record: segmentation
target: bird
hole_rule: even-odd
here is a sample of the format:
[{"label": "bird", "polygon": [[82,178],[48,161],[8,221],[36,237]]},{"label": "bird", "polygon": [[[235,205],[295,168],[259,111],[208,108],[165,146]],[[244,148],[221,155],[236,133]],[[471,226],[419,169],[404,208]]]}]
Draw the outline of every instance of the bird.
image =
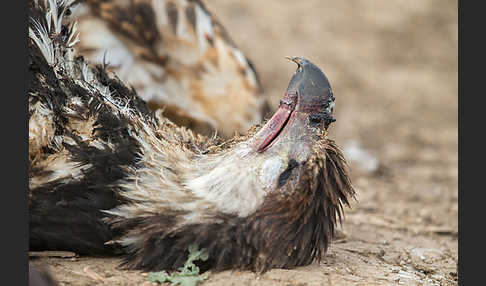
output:
[{"label": "bird", "polygon": [[71,8],[67,21],[76,21],[80,42],[74,49],[92,63],[107,64],[125,83],[134,86],[139,96],[147,102],[150,109],[164,109],[164,115],[176,124],[183,125],[200,134],[210,135],[216,130],[221,137],[229,138],[236,132],[244,132],[253,125],[259,123],[270,110],[269,102],[266,98],[256,70],[248,58],[236,45],[225,28],[200,0],[145,0],[139,1],[87,0]]},{"label": "bird", "polygon": [[240,269],[262,273],[275,268],[289,269],[319,261],[325,255],[336,229],[355,194],[347,164],[342,151],[335,141],[328,137],[328,129],[336,120],[333,115],[335,97],[327,77],[317,65],[302,57],[288,57],[297,67],[275,113],[271,118],[250,128],[246,134],[227,139],[199,134],[166,118],[161,110],[152,111],[133,87],[129,87],[102,64],[91,64],[73,48],[79,41],[75,22],[63,21],[73,1],[31,0],[29,4],[29,72],[31,80],[28,88],[29,116],[29,250],[67,250],[86,255],[120,255],[122,267],[147,271],[174,270],[183,265],[188,247],[194,243],[206,251],[209,257],[203,268],[213,270]]}]

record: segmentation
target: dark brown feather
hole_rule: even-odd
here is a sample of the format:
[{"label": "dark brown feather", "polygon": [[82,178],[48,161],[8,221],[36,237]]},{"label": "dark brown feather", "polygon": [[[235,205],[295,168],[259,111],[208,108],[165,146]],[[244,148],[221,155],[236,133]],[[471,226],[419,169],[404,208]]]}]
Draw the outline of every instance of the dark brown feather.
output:
[{"label": "dark brown feather", "polygon": [[201,248],[206,248],[209,254],[209,260],[202,265],[205,269],[222,270],[233,268],[264,272],[273,268],[290,268],[306,265],[320,260],[326,251],[334,233],[335,227],[341,221],[343,204],[349,206],[349,199],[354,198],[355,192],[350,180],[347,166],[341,151],[334,141],[327,139],[317,147],[314,155],[306,163],[294,167],[294,180],[298,181],[296,189],[289,185],[290,180],[280,189],[274,191],[267,196],[262,206],[253,214],[244,218],[231,215],[221,215],[209,218],[213,223],[188,225],[171,232],[165,231],[176,225],[176,219],[185,213],[175,212],[143,219],[129,220],[118,220],[112,226],[123,234],[129,233],[137,237],[139,242],[132,245],[125,250],[127,254],[124,259],[124,266],[131,269],[155,270],[160,269],[176,269],[183,265],[185,256],[180,254],[186,252],[190,244],[197,243]]}]

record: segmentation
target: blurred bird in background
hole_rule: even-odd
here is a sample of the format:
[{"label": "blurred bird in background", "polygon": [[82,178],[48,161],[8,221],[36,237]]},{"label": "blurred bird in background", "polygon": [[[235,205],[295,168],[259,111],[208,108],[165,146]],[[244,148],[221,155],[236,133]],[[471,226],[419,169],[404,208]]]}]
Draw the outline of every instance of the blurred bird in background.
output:
[{"label": "blurred bird in background", "polygon": [[236,132],[244,132],[253,125],[259,123],[269,111],[268,101],[263,95],[256,71],[251,63],[237,47],[221,23],[208,10],[200,0],[177,0],[131,1],[125,0],[86,0],[73,7],[67,21],[76,20],[80,41],[74,48],[91,63],[107,64],[110,71],[114,71],[123,82],[135,88],[139,96],[146,101],[152,110],[163,108],[165,117],[177,124],[185,126],[201,134],[210,135],[216,130],[222,137],[229,138]]}]

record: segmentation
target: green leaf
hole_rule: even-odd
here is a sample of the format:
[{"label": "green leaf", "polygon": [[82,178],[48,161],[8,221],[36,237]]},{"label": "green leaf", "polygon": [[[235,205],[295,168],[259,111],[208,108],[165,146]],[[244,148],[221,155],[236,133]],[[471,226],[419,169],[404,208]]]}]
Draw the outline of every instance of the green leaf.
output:
[{"label": "green leaf", "polygon": [[169,276],[165,271],[162,271],[158,272],[150,272],[148,275],[148,280],[151,282],[156,282],[163,283],[167,281]]},{"label": "green leaf", "polygon": [[178,285],[185,286],[195,286],[202,282],[209,277],[207,273],[199,275],[199,269],[193,262],[198,260],[205,261],[207,260],[209,256],[205,248],[199,250],[197,244],[192,244],[188,247],[189,255],[183,267],[180,267],[177,272],[174,272],[169,275],[166,271],[154,272],[150,272],[148,275],[148,280],[152,282],[164,283],[165,282],[170,282],[172,286]]}]

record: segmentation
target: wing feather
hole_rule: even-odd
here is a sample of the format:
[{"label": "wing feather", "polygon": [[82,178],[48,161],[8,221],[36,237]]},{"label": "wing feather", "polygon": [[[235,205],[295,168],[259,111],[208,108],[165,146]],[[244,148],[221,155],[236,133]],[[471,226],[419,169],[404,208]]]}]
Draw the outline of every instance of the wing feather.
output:
[{"label": "wing feather", "polygon": [[188,127],[200,133],[207,135],[216,130],[225,137],[231,137],[235,130],[242,132],[261,121],[268,103],[261,93],[261,87],[255,70],[247,58],[235,45],[222,25],[207,9],[201,1],[181,0],[163,0],[113,1],[87,0],[86,6],[80,5],[72,16],[77,19],[80,33],[80,43],[77,47],[79,53],[85,55],[90,62],[97,63],[107,62],[123,82],[132,85],[152,109],[166,108],[166,116],[174,122]]}]

